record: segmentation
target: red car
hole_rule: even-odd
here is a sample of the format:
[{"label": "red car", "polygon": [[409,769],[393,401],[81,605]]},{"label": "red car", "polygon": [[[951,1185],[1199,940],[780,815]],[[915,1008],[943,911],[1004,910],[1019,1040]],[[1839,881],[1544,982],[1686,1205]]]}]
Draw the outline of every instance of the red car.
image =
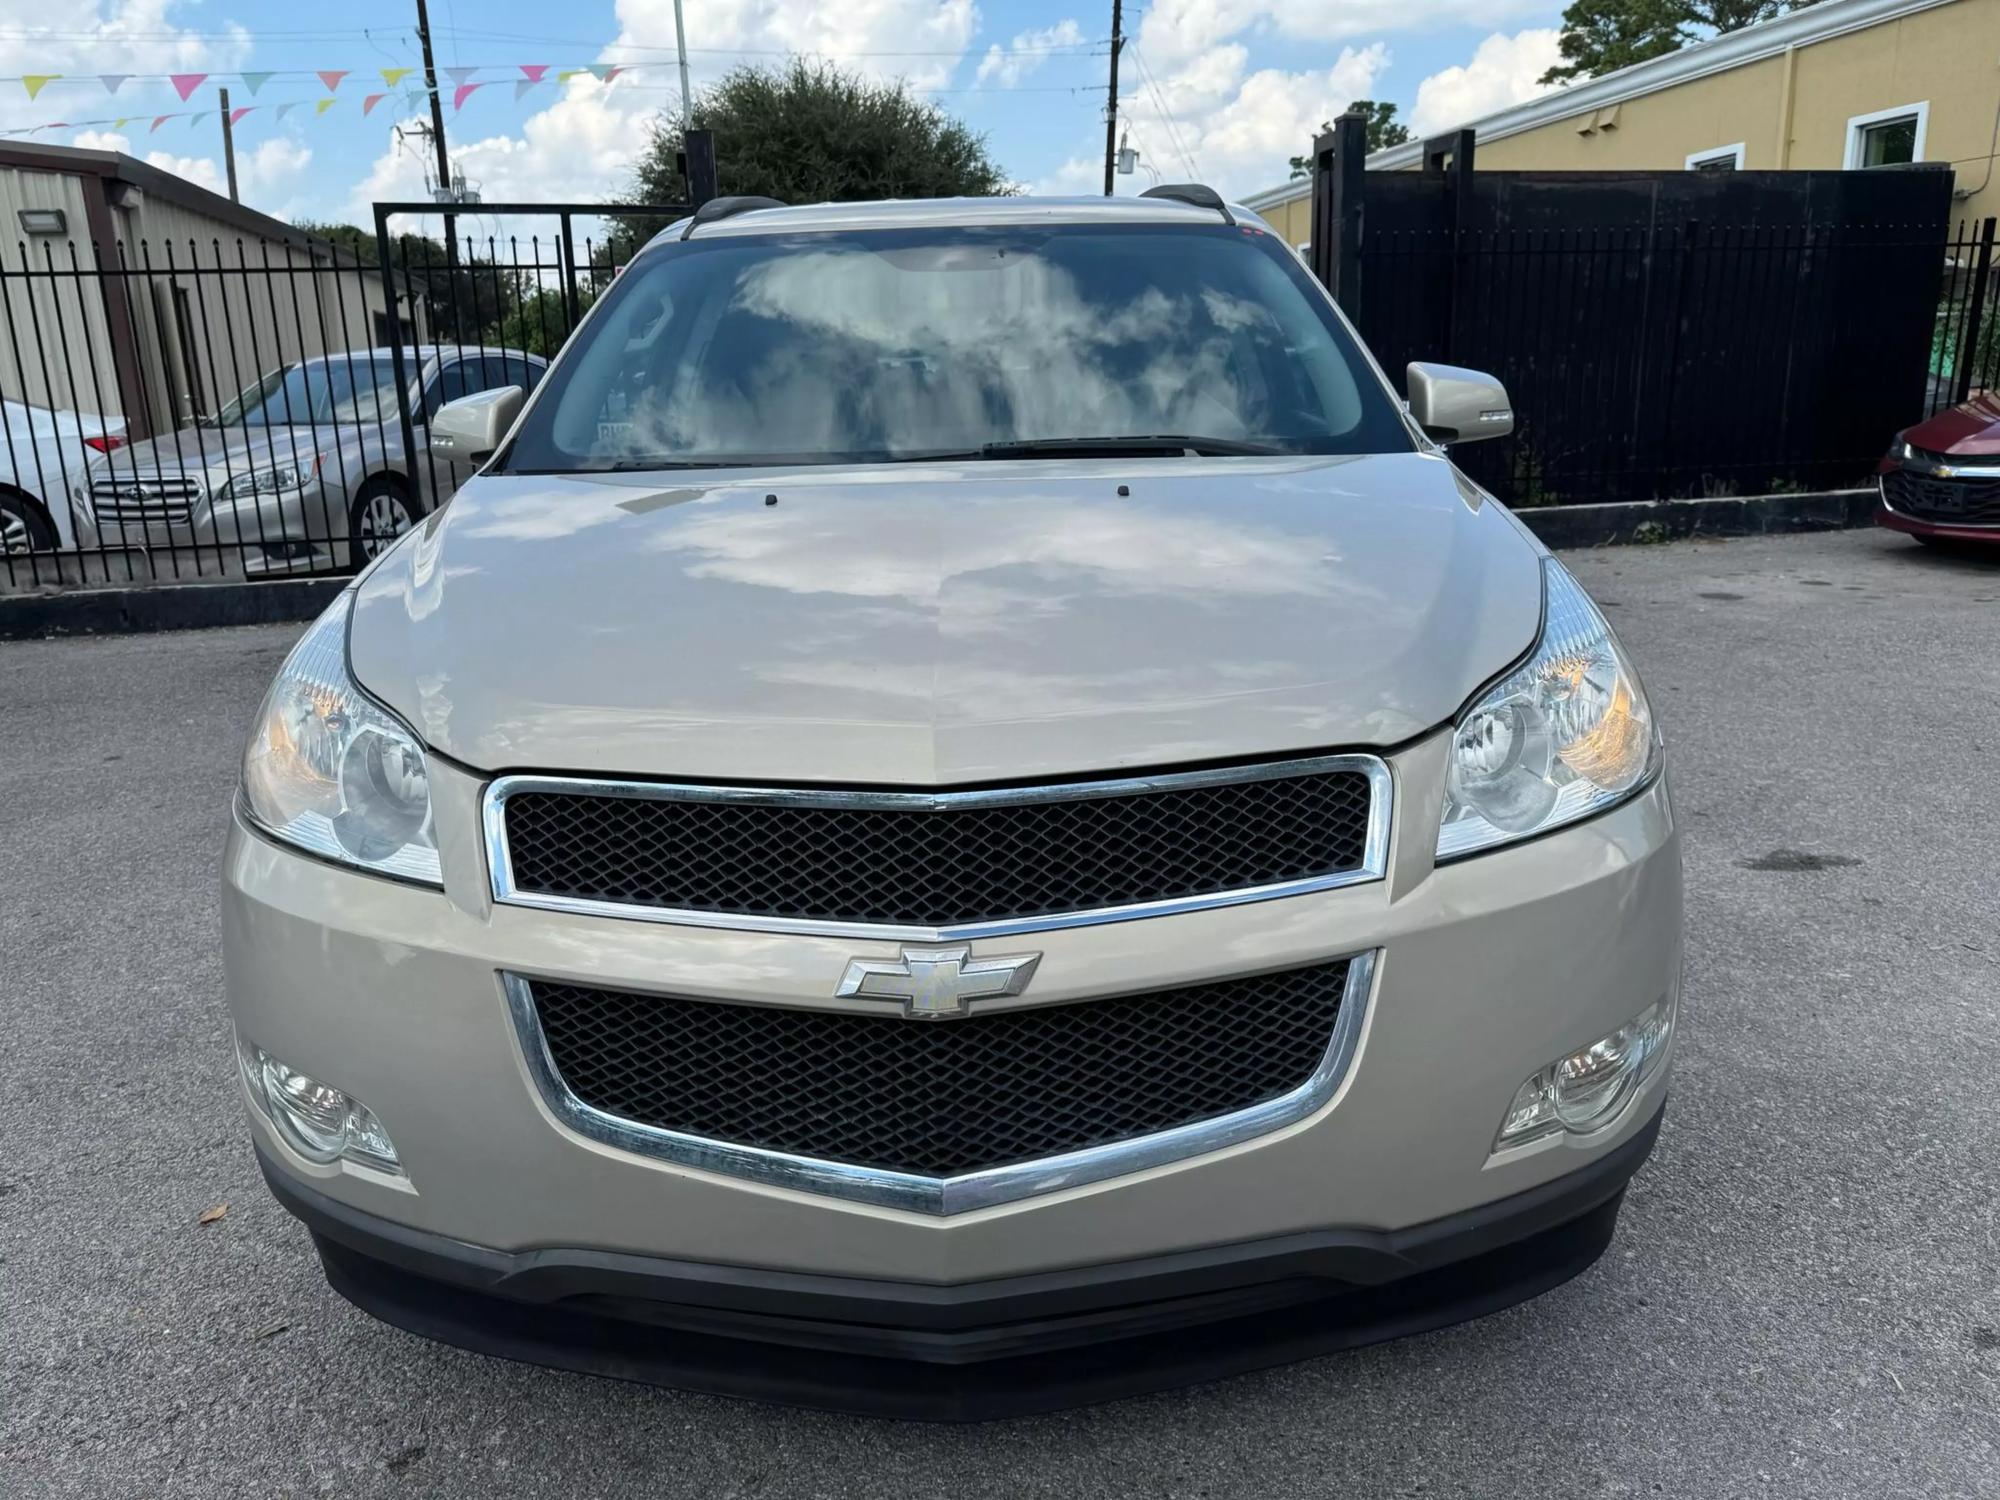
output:
[{"label": "red car", "polygon": [[1943,412],[1898,434],[1878,469],[1881,502],[1876,518],[1880,525],[1910,534],[1928,544],[1982,543],[2000,546],[2000,396],[1988,393]]}]

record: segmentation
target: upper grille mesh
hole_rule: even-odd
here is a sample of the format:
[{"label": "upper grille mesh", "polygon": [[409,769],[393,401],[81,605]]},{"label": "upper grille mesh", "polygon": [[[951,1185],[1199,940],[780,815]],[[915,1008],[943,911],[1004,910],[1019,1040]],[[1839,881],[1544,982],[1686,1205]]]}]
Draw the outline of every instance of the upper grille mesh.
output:
[{"label": "upper grille mesh", "polygon": [[2000,480],[1943,479],[1896,468],[1883,476],[1886,499],[1894,509],[1917,518],[1949,524],[2000,525]]},{"label": "upper grille mesh", "polygon": [[1366,853],[1372,782],[1362,769],[1332,769],[1298,775],[1044,802],[906,807],[829,807],[612,796],[580,791],[515,790],[505,800],[505,827],[514,888],[525,893],[677,910],[934,927],[1048,915],[1228,891],[1362,869]]},{"label": "upper grille mesh", "polygon": [[565,1086],[583,1103],[620,1118],[710,1139],[869,1168],[946,1177],[1115,1142],[1229,1114],[1289,1092],[1310,1080],[1331,1045],[1350,964],[1339,962],[1157,993],[984,1014],[949,1022],[909,1021],[897,1016],[753,1006],[528,982],[551,1061]]}]

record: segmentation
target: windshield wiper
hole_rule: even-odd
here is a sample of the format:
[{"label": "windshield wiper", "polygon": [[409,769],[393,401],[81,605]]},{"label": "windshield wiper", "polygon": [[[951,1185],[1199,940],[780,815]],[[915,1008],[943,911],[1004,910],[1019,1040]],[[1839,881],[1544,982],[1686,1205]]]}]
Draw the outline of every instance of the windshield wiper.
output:
[{"label": "windshield wiper", "polygon": [[1224,438],[1173,434],[1151,434],[1095,437],[1028,439],[991,442],[980,446],[977,456],[993,459],[1046,456],[1115,457],[1138,455],[1192,454],[1206,456],[1275,455],[1289,451],[1269,444]]}]

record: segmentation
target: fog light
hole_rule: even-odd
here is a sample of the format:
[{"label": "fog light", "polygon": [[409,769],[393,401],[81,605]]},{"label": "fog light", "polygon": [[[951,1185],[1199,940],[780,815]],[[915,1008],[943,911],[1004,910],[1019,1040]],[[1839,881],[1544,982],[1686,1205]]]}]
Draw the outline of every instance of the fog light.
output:
[{"label": "fog light", "polygon": [[403,1174],[397,1154],[384,1127],[365,1105],[340,1090],[318,1080],[239,1040],[239,1066],[253,1099],[288,1146],[309,1161],[324,1165],[345,1158],[387,1173]]},{"label": "fog light", "polygon": [[1613,1033],[1550,1064],[1522,1083],[1504,1118],[1493,1147],[1498,1151],[1563,1131],[1584,1135],[1607,1126],[1663,1060],[1674,1023],[1676,997],[1668,996]]}]

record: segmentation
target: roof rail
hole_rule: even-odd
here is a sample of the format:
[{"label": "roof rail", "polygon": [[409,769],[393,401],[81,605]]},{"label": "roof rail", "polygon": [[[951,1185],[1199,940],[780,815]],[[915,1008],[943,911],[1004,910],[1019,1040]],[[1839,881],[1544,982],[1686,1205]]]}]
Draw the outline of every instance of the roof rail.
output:
[{"label": "roof rail", "polygon": [[697,227],[722,220],[745,212],[790,206],[779,200],[767,196],[745,195],[716,197],[703,204],[687,221],[686,226],[679,239],[683,241],[688,239]]},{"label": "roof rail", "polygon": [[1178,201],[1218,212],[1224,223],[1233,227],[1236,222],[1219,194],[1209,187],[1201,184],[1161,184],[1146,189],[1139,196],[1143,198],[1154,198]]}]

